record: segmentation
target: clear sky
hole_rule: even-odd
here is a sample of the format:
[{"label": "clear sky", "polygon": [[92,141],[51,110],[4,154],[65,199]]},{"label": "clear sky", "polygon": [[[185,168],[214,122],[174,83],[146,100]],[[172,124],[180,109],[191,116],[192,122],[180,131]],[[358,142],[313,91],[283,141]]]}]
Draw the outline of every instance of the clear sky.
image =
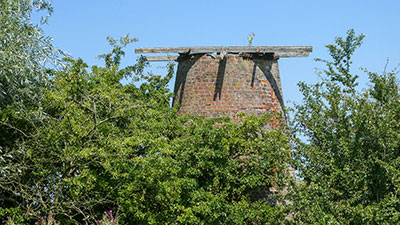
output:
[{"label": "clear sky", "polygon": [[[105,36],[120,37],[128,33],[133,37],[137,37],[140,41],[128,48],[125,64],[133,63],[138,56],[134,54],[134,48],[139,47],[217,46],[246,46],[248,33],[255,32],[253,46],[313,46],[313,51],[308,58],[284,58],[279,61],[284,98],[286,102],[290,101],[301,102],[301,95],[297,87],[298,81],[315,82],[319,79],[315,74],[315,68],[323,68],[322,64],[314,62],[314,58],[328,58],[327,50],[324,46],[333,42],[335,37],[344,35],[348,29],[354,28],[357,34],[362,33],[366,35],[363,45],[355,54],[353,71],[362,77],[359,83],[365,83],[366,75],[358,69],[363,66],[371,71],[382,72],[388,58],[390,59],[389,68],[393,68],[400,63],[400,1],[394,0],[260,0],[253,1],[223,0],[199,0],[195,1],[185,0],[144,0],[140,1],[130,0],[54,0],[54,12],[47,25],[43,27],[46,33],[54,38],[55,46],[69,53],[75,58],[80,57],[90,64],[101,64],[96,56],[110,49],[106,41]],[[166,63],[152,63],[152,72],[163,73],[160,67]]]}]

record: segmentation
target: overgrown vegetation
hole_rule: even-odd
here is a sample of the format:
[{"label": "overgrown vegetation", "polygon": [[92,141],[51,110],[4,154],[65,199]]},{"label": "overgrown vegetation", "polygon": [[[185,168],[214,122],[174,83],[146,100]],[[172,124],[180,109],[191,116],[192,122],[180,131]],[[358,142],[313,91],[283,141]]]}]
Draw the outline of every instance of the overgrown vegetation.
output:
[{"label": "overgrown vegetation", "polygon": [[295,115],[292,128],[300,138],[294,139],[295,162],[299,178],[298,185],[294,186],[292,192],[293,209],[295,221],[299,223],[310,224],[326,221],[326,224],[398,224],[400,220],[399,181],[400,171],[400,99],[399,84],[396,77],[397,71],[385,71],[381,74],[365,71],[369,78],[369,87],[360,91],[357,82],[357,75],[350,72],[351,57],[355,49],[360,46],[364,35],[357,36],[351,29],[345,39],[337,38],[334,45],[327,46],[333,61],[325,60],[318,60],[326,63],[327,70],[322,71],[321,76],[322,81],[312,85],[300,83],[300,89],[304,96],[303,103],[295,107]]},{"label": "overgrown vegetation", "polygon": [[[321,72],[322,81],[312,85],[299,83],[305,101],[295,107],[290,129],[263,130],[263,125],[278,115],[272,115],[243,117],[242,123],[231,123],[228,118],[208,119],[189,115],[178,117],[176,108],[170,108],[171,91],[166,87],[173,74],[173,65],[168,65],[168,73],[164,76],[143,73],[147,63],[142,57],[133,66],[121,67],[125,46],[137,40],[127,36],[117,40],[107,38],[114,50],[102,56],[105,66],[88,66],[80,59],[58,59],[60,52],[54,48],[38,26],[32,24],[30,18],[34,6],[52,11],[47,1],[11,0],[1,2],[0,99],[0,215],[2,223],[31,224],[113,224],[234,224],[397,224],[399,220],[399,139],[400,95],[395,71],[380,74],[367,72],[371,85],[365,90],[358,90],[357,77],[350,69],[352,55],[364,38],[350,30],[345,38],[337,38],[334,45],[327,46],[333,60],[318,60],[326,63],[327,69]],[[297,181],[293,180],[288,171],[289,163],[297,168]],[[45,65],[47,61],[64,64],[63,68]],[[272,186],[285,195],[267,193]],[[121,79],[130,81],[122,85]]]},{"label": "overgrown vegetation", "polygon": [[[43,80],[43,85],[36,90],[37,100],[32,104],[3,108],[2,127],[5,131],[2,142],[0,187],[1,215],[18,223],[30,224],[43,218],[63,224],[93,223],[111,208],[120,215],[119,222],[127,224],[172,224],[179,223],[202,224],[280,223],[284,220],[283,206],[269,203],[280,199],[278,195],[268,201],[263,193],[271,186],[278,188],[284,185],[287,174],[286,166],[289,159],[288,136],[281,130],[265,131],[261,128],[272,116],[244,118],[242,124],[233,124],[226,118],[210,120],[199,117],[188,116],[178,117],[175,108],[170,107],[171,91],[166,87],[173,74],[173,65],[169,65],[169,73],[165,76],[142,73],[146,63],[142,58],[134,65],[121,68],[120,63],[124,54],[123,47],[136,40],[125,37],[118,40],[107,38],[113,47],[112,53],[101,55],[106,65],[89,67],[80,59],[63,59],[64,69],[50,71],[47,67],[37,67],[48,78]],[[25,77],[29,75],[15,71],[11,75]],[[122,85],[121,79],[132,81]],[[22,5],[28,3],[20,1]]]}]

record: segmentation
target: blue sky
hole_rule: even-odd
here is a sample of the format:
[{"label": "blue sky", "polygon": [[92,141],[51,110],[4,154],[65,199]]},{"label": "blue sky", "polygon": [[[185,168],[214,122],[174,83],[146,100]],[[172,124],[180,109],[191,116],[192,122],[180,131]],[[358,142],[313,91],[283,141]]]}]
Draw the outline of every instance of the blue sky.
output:
[{"label": "blue sky", "polygon": [[[248,33],[255,32],[253,46],[313,46],[313,51],[308,58],[284,58],[279,61],[283,91],[285,101],[301,102],[301,94],[296,86],[299,81],[314,82],[319,80],[315,73],[315,68],[323,68],[322,64],[314,62],[314,58],[328,58],[327,50],[324,46],[333,42],[335,37],[344,35],[348,29],[354,28],[356,32],[365,34],[364,43],[354,56],[353,72],[361,76],[360,83],[366,83],[366,75],[358,69],[363,66],[371,71],[382,72],[389,57],[389,68],[393,68],[400,63],[400,1],[379,0],[289,0],[271,1],[199,0],[195,1],[171,0],[167,1],[103,0],[54,0],[54,12],[49,21],[43,28],[48,35],[53,37],[55,46],[69,53],[74,57],[81,57],[89,64],[102,64],[95,56],[107,52],[110,48],[106,41],[105,36],[120,37],[128,33],[133,37],[137,37],[139,41],[127,49],[127,56],[124,61],[125,65],[133,63],[138,56],[134,54],[134,48],[139,47],[217,46],[246,46]],[[152,63],[152,71],[156,73],[165,73],[161,68],[166,63]]]}]

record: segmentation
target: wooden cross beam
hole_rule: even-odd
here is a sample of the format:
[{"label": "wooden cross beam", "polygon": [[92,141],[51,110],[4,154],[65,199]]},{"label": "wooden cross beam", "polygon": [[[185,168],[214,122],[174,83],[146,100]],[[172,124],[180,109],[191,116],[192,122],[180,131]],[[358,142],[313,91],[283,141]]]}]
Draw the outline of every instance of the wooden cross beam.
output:
[{"label": "wooden cross beam", "polygon": [[[211,46],[209,47],[165,47],[143,48],[136,48],[134,53],[168,53],[191,54],[208,54],[212,53],[235,54],[247,53],[254,54],[273,54],[274,58],[293,57],[304,57],[309,56],[309,53],[313,51],[311,46],[235,46],[225,47]],[[150,56],[145,58],[149,61],[174,61],[178,60],[178,56]]]}]

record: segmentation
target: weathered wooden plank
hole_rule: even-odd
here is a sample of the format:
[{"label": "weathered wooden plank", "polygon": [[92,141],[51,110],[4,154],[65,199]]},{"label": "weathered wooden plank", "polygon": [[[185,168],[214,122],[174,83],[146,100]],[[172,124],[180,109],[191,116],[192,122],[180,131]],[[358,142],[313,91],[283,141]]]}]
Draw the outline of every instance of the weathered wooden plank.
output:
[{"label": "weathered wooden plank", "polygon": [[273,53],[277,52],[282,53],[286,53],[290,52],[291,56],[289,57],[295,57],[297,52],[301,55],[304,55],[304,52],[312,52],[312,46],[235,46],[225,47],[211,46],[209,47],[165,47],[143,48],[136,48],[135,53],[182,53],[192,53],[190,54],[203,53],[223,52],[230,53],[239,53],[243,52],[252,53]]},{"label": "weathered wooden plank", "polygon": [[[305,57],[309,56],[309,52],[277,52],[273,54],[273,58],[277,59],[278,58],[297,57]],[[178,61],[179,56],[146,56],[147,61],[151,62],[158,61]]]},{"label": "weathered wooden plank", "polygon": [[178,57],[179,56],[146,56],[145,59],[146,57],[147,61],[151,62],[154,61],[177,61]]},{"label": "weathered wooden plank", "polygon": [[307,57],[309,56],[309,52],[307,51],[299,51],[297,52],[274,52],[274,57],[282,58],[295,57]]}]

